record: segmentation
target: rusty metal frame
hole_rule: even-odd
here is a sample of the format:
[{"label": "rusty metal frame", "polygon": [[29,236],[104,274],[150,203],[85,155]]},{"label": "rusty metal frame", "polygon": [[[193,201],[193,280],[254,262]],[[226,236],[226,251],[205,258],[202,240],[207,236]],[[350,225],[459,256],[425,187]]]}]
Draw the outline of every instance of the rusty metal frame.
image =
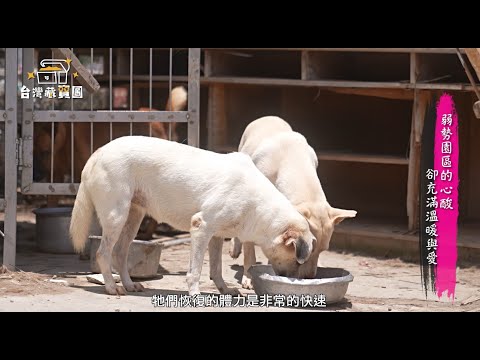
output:
[{"label": "rusty metal frame", "polygon": [[[96,122],[120,122],[133,124],[135,122],[173,122],[188,123],[188,145],[199,147],[199,127],[200,61],[200,48],[190,48],[188,58],[188,106],[186,111],[150,111],[146,112],[132,111],[132,91],[130,91],[130,110],[126,111],[112,110],[112,49],[110,49],[109,65],[107,69],[109,76],[110,110],[87,111],[79,110],[73,110],[73,105],[71,111],[49,110],[35,111],[33,99],[23,100],[22,137],[23,148],[22,177],[22,193],[29,194],[60,195],[75,195],[78,189],[79,183],[54,183],[51,176],[50,183],[39,183],[33,181],[33,135],[34,123],[39,122],[53,123],[58,122],[88,122],[92,124]],[[23,51],[23,69],[28,69],[34,68],[34,49],[26,47]],[[152,104],[152,49],[150,49],[150,61],[149,84],[150,88],[149,99],[150,109]],[[130,90],[132,89],[133,70],[133,49],[130,49]],[[172,49],[170,49],[169,86],[169,93],[172,88]],[[32,85],[35,80],[28,80],[27,71],[23,72],[23,83]],[[112,126],[110,126],[110,138],[112,135]],[[91,125],[91,137],[94,131]],[[73,125],[71,135],[73,139]],[[167,133],[171,134],[171,127]],[[130,124],[130,134],[132,128]],[[71,150],[73,155],[73,145]]]},{"label": "rusty metal frame", "polygon": [[0,121],[5,123],[5,194],[2,204],[4,208],[5,215],[3,235],[0,235],[4,237],[3,244],[3,265],[12,270],[15,268],[16,250],[16,229],[17,195],[17,105],[18,48],[5,48],[5,110],[2,112]]}]

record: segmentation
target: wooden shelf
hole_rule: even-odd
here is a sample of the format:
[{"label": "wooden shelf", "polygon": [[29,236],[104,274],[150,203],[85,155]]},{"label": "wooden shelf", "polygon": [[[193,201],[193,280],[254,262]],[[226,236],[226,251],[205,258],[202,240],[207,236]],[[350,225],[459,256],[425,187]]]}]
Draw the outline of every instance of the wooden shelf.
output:
[{"label": "wooden shelf", "polygon": [[[316,151],[319,160],[329,161],[348,162],[353,162],[368,163],[379,164],[402,165],[408,165],[409,159],[398,156],[387,155],[373,154],[365,154],[351,153],[335,151]],[[217,146],[212,150],[221,153],[226,153],[233,152],[237,151],[238,147],[232,146],[227,145],[225,146]]]},{"label": "wooden shelf", "polygon": [[312,87],[327,87],[358,88],[378,88],[401,89],[407,89],[412,87],[412,85],[408,83],[396,82],[372,82],[350,81],[322,80],[312,80],[290,79],[266,78],[240,77],[202,77],[201,81],[205,83],[219,83],[228,84],[251,85],[287,86]]},{"label": "wooden shelf", "polygon": [[[214,84],[249,85],[278,86],[305,87],[315,87],[329,89],[346,89],[342,92],[346,93],[348,89],[352,89],[352,93],[358,93],[357,89],[381,89],[398,91],[398,97],[394,94],[390,93],[383,96],[377,92],[370,94],[366,91],[361,95],[403,99],[412,99],[414,95],[407,95],[405,92],[409,93],[414,90],[442,90],[465,91],[473,91],[473,87],[469,84],[457,83],[459,84],[431,83],[419,83],[415,84],[402,82],[375,82],[353,81],[317,80],[283,79],[240,77],[201,77],[200,82],[207,85]],[[113,75],[112,82],[130,82],[130,76],[128,75]],[[142,82],[149,83],[150,75],[133,75],[133,82]],[[152,82],[169,82],[169,75],[152,75]],[[172,82],[188,82],[188,76],[172,76]],[[108,75],[98,75],[95,77],[101,84],[109,81]]]},{"label": "wooden shelf", "polygon": [[[455,54],[455,48],[203,48],[203,50],[235,51],[242,50],[258,50],[281,51],[327,51],[350,52],[375,52],[398,53],[426,53],[449,54]],[[461,53],[465,53],[464,48],[460,48]]]},{"label": "wooden shelf", "polygon": [[209,149],[209,150],[220,153],[225,153],[236,152],[238,151],[238,147],[230,145],[226,145],[224,146],[216,146],[212,149]]},{"label": "wooden shelf", "polygon": [[[334,233],[338,236],[360,236],[377,241],[379,245],[386,240],[405,241],[410,243],[418,247],[419,239],[419,235],[417,231],[409,231],[403,218],[364,218],[360,215],[351,221],[345,221],[335,227]],[[457,246],[460,248],[480,250],[480,239],[478,235],[480,232],[480,224],[460,223],[458,227],[458,231]]]},{"label": "wooden shelf", "polygon": [[284,86],[301,87],[335,88],[368,89],[390,89],[402,91],[409,90],[409,91],[418,90],[445,90],[474,91],[471,85],[462,83],[456,84],[434,83],[419,83],[415,84],[407,82],[377,82],[330,80],[311,80],[289,79],[258,78],[244,77],[201,77],[201,83],[206,84],[221,84],[244,85]]},{"label": "wooden shelf", "polygon": [[[362,218],[358,214],[355,219],[345,221],[336,226],[330,244],[330,248],[342,251],[358,251],[385,258],[400,258],[411,261],[419,262],[419,237],[417,232],[408,231],[408,227],[404,225],[405,220],[400,218],[387,219],[371,218]],[[480,256],[480,242],[478,241],[479,227],[470,227],[460,223],[457,241],[458,261],[470,263],[478,263]],[[477,238],[472,240],[472,236]]]},{"label": "wooden shelf", "polygon": [[370,154],[349,153],[337,152],[326,151],[317,152],[318,159],[326,161],[353,162],[383,164],[404,165],[408,165],[409,161],[408,159],[403,157],[390,155]]},{"label": "wooden shelf", "polygon": [[[242,133],[249,122],[264,115],[277,115],[289,121],[295,130],[307,136],[321,163],[322,182],[327,195],[341,207],[357,207],[368,228],[347,229],[344,233],[348,243],[350,235],[372,240],[372,248],[377,247],[374,240],[385,239],[408,239],[412,249],[418,252],[418,238],[407,231],[418,229],[418,186],[420,167],[421,132],[429,104],[428,99],[443,91],[454,94],[462,121],[463,137],[468,141],[461,161],[464,181],[462,185],[463,203],[460,219],[478,219],[480,201],[474,201],[479,193],[475,185],[480,175],[472,154],[478,153],[475,140],[479,135],[478,121],[471,125],[473,91],[454,48],[204,48],[205,60],[202,84],[208,86],[208,148],[221,152],[237,151],[236,146],[221,146],[227,144],[238,144]],[[377,224],[377,217],[396,216],[393,222]],[[478,237],[478,227],[471,232]],[[298,76],[298,61],[302,72]]]}]

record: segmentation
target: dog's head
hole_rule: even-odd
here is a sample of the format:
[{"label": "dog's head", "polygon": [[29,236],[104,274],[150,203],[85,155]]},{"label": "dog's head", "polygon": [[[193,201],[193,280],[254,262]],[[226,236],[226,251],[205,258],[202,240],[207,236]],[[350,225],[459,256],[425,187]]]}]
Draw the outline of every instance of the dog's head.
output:
[{"label": "dog's head", "polygon": [[307,219],[310,229],[317,241],[316,245],[313,250],[311,256],[302,264],[298,268],[297,277],[301,279],[304,278],[315,278],[317,270],[318,259],[321,252],[328,249],[331,237],[333,233],[335,225],[337,225],[347,218],[352,218],[356,216],[357,212],[353,210],[347,210],[334,208],[326,204],[325,206],[315,207],[313,211],[303,207],[298,208],[299,212]]},{"label": "dog's head", "polygon": [[294,224],[290,224],[281,234],[277,236],[273,242],[271,247],[262,249],[269,260],[276,274],[281,276],[294,277],[298,277],[299,267],[307,261],[316,245],[317,240],[310,230],[306,219],[301,219],[304,221],[298,221]]}]

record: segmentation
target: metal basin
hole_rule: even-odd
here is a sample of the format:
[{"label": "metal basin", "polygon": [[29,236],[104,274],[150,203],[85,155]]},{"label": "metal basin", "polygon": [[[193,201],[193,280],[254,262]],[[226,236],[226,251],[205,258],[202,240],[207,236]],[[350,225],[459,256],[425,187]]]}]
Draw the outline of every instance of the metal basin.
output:
[{"label": "metal basin", "polygon": [[[158,268],[163,245],[159,240],[146,241],[134,240],[130,246],[127,263],[130,276],[136,278],[151,278],[157,275]],[[96,260],[96,254],[101,242],[101,237],[97,236],[90,236],[90,260],[91,272],[100,273],[100,268]],[[113,268],[113,272],[119,272]]]},{"label": "metal basin", "polygon": [[38,249],[43,252],[65,254],[74,254],[75,252],[69,236],[69,229],[72,211],[72,207],[60,207],[56,208],[41,208],[33,210],[36,215],[36,240]]},{"label": "metal basin", "polygon": [[250,271],[255,292],[259,295],[267,294],[272,295],[282,294],[285,295],[309,295],[311,296],[323,294],[327,304],[332,304],[338,302],[343,299],[347,291],[349,283],[353,280],[353,275],[346,270],[338,268],[317,268],[317,274],[315,279],[300,279],[277,276],[270,265],[255,265],[250,268]]}]

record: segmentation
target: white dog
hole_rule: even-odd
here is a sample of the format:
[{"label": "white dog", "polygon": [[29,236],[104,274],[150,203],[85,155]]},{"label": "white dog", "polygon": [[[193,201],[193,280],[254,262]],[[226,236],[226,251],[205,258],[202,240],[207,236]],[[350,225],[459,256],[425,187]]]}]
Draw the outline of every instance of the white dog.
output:
[{"label": "white dog", "polygon": [[[210,276],[221,293],[236,293],[227,287],[222,277],[222,255],[223,237],[237,237],[251,241],[260,246],[278,274],[289,274],[308,259],[317,241],[310,231],[308,222],[256,167],[248,156],[238,153],[220,154],[161,139],[136,136],[115,139],[95,152],[85,166],[72,215],[70,231],[75,249],[79,251],[84,247],[91,219],[95,209],[103,230],[102,240],[97,253],[97,260],[104,278],[107,293],[124,295],[128,291],[142,291],[141,283],[133,283],[127,269],[128,249],[146,212],[159,222],[165,222],[180,230],[190,231],[192,239],[190,263],[187,281],[190,295],[200,294],[199,283],[205,251],[209,246],[210,266]],[[111,272],[112,250],[114,264],[121,277],[123,287],[115,284]]]},{"label": "white dog", "polygon": [[[299,278],[315,278],[319,254],[324,250],[328,249],[330,240],[334,227],[346,218],[356,217],[356,211],[333,208],[328,203],[317,175],[318,159],[316,154],[303,135],[293,131],[289,124],[279,117],[267,116],[256,120],[249,124],[245,130],[239,146],[239,151],[250,156],[257,167],[291,202],[308,221],[312,232],[318,241],[313,253],[305,263],[299,266],[297,272],[291,273],[291,276]],[[244,274],[242,278],[242,287],[247,288],[252,288],[251,279],[248,270],[256,261],[254,245],[247,242],[249,239],[234,238],[231,244],[230,255],[235,258],[239,256],[243,242],[244,252]]]}]

